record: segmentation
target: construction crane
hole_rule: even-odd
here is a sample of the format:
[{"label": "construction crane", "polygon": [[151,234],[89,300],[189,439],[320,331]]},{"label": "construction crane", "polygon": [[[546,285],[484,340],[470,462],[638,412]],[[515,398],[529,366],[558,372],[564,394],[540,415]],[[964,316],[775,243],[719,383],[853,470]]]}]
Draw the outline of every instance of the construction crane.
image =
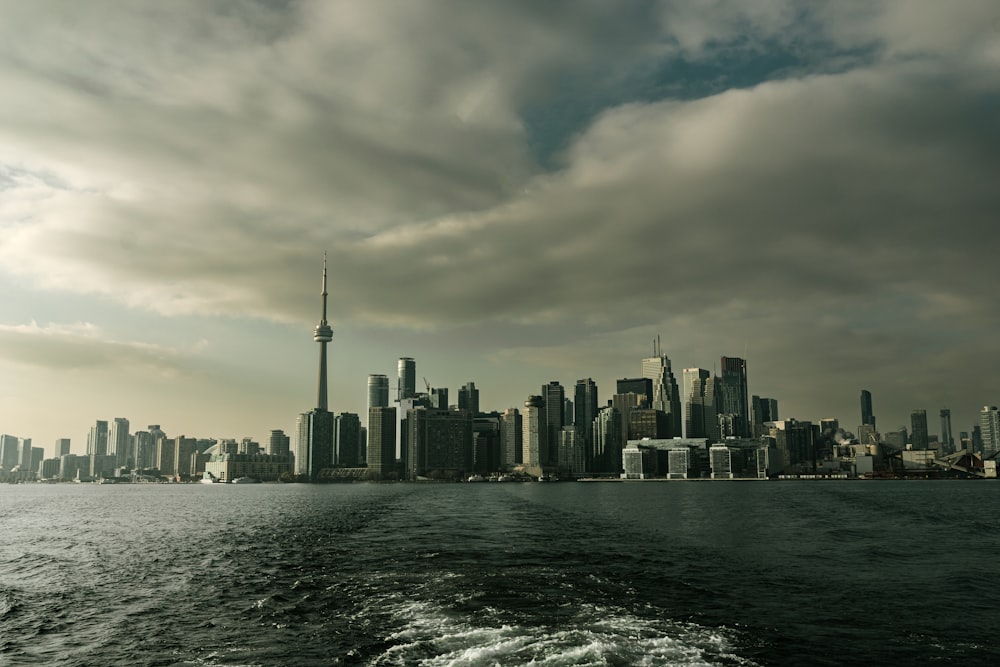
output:
[{"label": "construction crane", "polygon": [[429,382],[425,376],[424,375],[423,379],[426,389],[427,394],[430,395],[431,393],[431,386]]}]

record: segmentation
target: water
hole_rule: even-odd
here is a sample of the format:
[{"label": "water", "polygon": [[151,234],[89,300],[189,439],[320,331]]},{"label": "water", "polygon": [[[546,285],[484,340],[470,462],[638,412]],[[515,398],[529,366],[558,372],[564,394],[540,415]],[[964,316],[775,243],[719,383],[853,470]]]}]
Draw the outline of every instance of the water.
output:
[{"label": "water", "polygon": [[1000,540],[1000,484],[985,482],[727,482],[402,485],[15,485],[0,487],[0,665],[517,665],[704,665],[997,664],[1000,602],[994,569]]}]

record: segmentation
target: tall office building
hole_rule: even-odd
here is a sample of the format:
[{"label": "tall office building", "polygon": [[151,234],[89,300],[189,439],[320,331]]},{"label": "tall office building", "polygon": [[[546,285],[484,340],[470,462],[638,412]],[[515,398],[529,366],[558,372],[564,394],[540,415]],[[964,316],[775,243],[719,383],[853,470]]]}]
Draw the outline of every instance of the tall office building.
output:
[{"label": "tall office building", "polygon": [[431,409],[419,407],[409,411],[406,421],[407,427],[407,478],[413,480],[423,476],[448,479],[462,479],[473,471],[473,413],[466,409],[455,411]]},{"label": "tall office building", "polygon": [[681,437],[683,419],[680,394],[676,380],[671,367],[671,361],[662,351],[658,335],[654,344],[653,356],[642,359],[642,376],[652,381],[652,399],[650,407],[666,414],[669,431],[669,437]]},{"label": "tall office building", "polygon": [[712,376],[708,370],[699,368],[688,368],[683,370],[685,393],[685,438],[709,438],[714,440],[718,439],[718,422],[717,391],[718,379]]},{"label": "tall office building", "polygon": [[[981,442],[981,449],[984,459],[993,456],[1000,452],[1000,416],[997,406],[984,406],[980,412],[979,435]],[[974,428],[974,438],[976,437]]]},{"label": "tall office building", "polygon": [[87,444],[87,454],[103,456],[107,454],[108,444],[108,422],[103,420],[97,420],[95,426],[91,427],[88,437]]},{"label": "tall office building", "polygon": [[367,452],[366,460],[368,469],[379,479],[388,478],[394,474],[396,461],[396,431],[398,424],[396,407],[375,407],[370,410],[368,421]]},{"label": "tall office building", "polygon": [[584,467],[587,461],[592,459],[593,421],[598,411],[598,390],[595,382],[590,378],[577,380],[574,391],[574,424],[578,435],[578,439],[585,453],[583,463]]},{"label": "tall office building", "polygon": [[399,357],[397,367],[397,401],[401,401],[408,398],[412,398],[416,393],[416,372],[414,359],[409,357]]},{"label": "tall office building", "polygon": [[768,433],[764,425],[779,419],[776,399],[756,396],[751,396],[751,437],[757,438]]},{"label": "tall office building", "polygon": [[593,448],[593,457],[588,471],[592,473],[617,476],[622,470],[622,450],[625,439],[622,430],[622,416],[618,409],[612,406],[607,406],[600,410],[594,421],[593,434],[594,441]]},{"label": "tall office building", "polygon": [[545,415],[547,451],[548,457],[542,461],[542,465],[552,467],[558,466],[558,445],[560,434],[565,422],[565,388],[557,381],[552,381],[541,387],[544,404]]},{"label": "tall office building", "polygon": [[60,438],[55,441],[55,458],[59,458],[70,453],[71,440],[68,438]]},{"label": "tall office building", "polygon": [[955,451],[955,445],[952,431],[951,418],[951,413],[950,409],[942,408],[939,413],[941,424],[941,441],[945,452],[950,453]]},{"label": "tall office building", "polygon": [[361,425],[360,416],[354,413],[342,412],[335,418],[334,441],[334,458],[335,464],[341,467],[358,467],[362,458],[362,454],[360,450],[361,442]]},{"label": "tall office building", "polygon": [[547,426],[545,410],[545,401],[541,396],[531,395],[525,402],[521,416],[522,430],[522,463],[530,474],[541,475],[543,466],[549,461],[549,455],[547,443]]},{"label": "tall office building", "polygon": [[873,413],[872,402],[872,396],[870,391],[863,389],[862,388],[860,397],[861,413],[861,424],[875,426],[875,417]]},{"label": "tall office building", "polygon": [[741,358],[723,356],[721,360],[721,377],[718,384],[720,392],[718,404],[720,413],[735,415],[738,419],[738,434],[742,437],[750,437],[748,398],[747,371],[746,361]]},{"label": "tall office building", "polygon": [[5,434],[0,436],[0,468],[6,471],[10,471],[19,464],[19,439],[15,436]]},{"label": "tall office building", "polygon": [[369,374],[367,381],[368,398],[366,407],[370,410],[373,407],[389,407],[389,381],[387,376],[382,374]]},{"label": "tall office building", "polygon": [[918,409],[911,412],[911,433],[910,440],[915,450],[927,450],[929,447],[929,440],[927,418],[926,410]]},{"label": "tall office building", "polygon": [[282,429],[275,429],[270,432],[266,454],[273,456],[287,456],[290,452],[290,437],[284,433]]},{"label": "tall office building", "polygon": [[449,409],[449,389],[445,387],[443,388],[430,388],[430,397],[431,407],[434,409],[438,409],[445,410]]},{"label": "tall office building", "polygon": [[641,378],[624,378],[616,380],[616,394],[620,395],[629,394],[636,394],[638,401],[635,407],[642,407],[646,408],[651,407],[653,399],[653,381],[649,378],[643,377]]},{"label": "tall office building", "polygon": [[480,411],[479,395],[479,391],[476,387],[474,382],[470,381],[462,386],[459,390],[458,397],[458,406],[460,410],[467,410],[473,416],[477,415]]},{"label": "tall office building", "polygon": [[116,455],[117,466],[133,466],[135,458],[134,454],[131,450],[131,439],[129,431],[130,427],[129,420],[125,418],[116,418],[111,422],[108,437],[108,455]]},{"label": "tall office building", "polygon": [[508,408],[501,414],[500,421],[501,456],[501,466],[505,469],[509,469],[522,462],[523,448],[523,429],[521,413],[515,408]]}]

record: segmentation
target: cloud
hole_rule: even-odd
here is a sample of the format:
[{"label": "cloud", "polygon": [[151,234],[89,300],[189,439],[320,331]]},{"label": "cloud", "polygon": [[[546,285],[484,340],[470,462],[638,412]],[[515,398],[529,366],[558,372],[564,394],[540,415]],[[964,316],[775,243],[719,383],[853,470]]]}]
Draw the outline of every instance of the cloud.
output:
[{"label": "cloud", "polygon": [[68,324],[50,323],[42,326],[32,322],[25,325],[0,325],[0,359],[19,365],[75,372],[97,369],[114,372],[127,371],[148,375],[173,376],[183,373],[186,359],[205,347],[203,342],[186,351],[151,343],[135,341],[119,341],[108,338],[98,325],[87,322]]},{"label": "cloud", "polygon": [[[498,359],[539,356],[556,345],[586,353],[609,336],[669,332],[681,358],[713,358],[707,351],[752,336],[760,353],[801,363],[852,340],[814,373],[863,368],[918,348],[963,364],[1000,324],[996,309],[985,308],[1000,277],[995,263],[979,259],[996,238],[999,88],[993,75],[1000,57],[992,3],[963,2],[961,11],[932,2],[841,3],[820,8],[764,0],[738,4],[639,3],[625,9],[600,3],[289,3],[181,3],[123,11],[117,3],[6,6],[0,34],[0,72],[8,104],[0,105],[0,260],[6,272],[46,289],[103,296],[166,316],[219,315],[311,324],[316,318],[320,256],[329,251],[334,326],[491,340]],[[125,344],[107,342],[90,346],[84,360],[146,354]],[[31,334],[15,340],[62,346],[54,358],[70,359],[70,339]],[[725,69],[736,62],[757,73],[757,79],[736,87]],[[719,75],[719,85],[689,86],[691,67]],[[549,108],[544,124],[532,114]]]}]

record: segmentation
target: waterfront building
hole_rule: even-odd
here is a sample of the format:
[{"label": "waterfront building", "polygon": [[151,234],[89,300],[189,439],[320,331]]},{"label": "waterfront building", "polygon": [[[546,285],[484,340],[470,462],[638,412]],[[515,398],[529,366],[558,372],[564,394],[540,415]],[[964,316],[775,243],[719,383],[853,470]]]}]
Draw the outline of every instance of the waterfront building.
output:
[{"label": "waterfront building", "polygon": [[541,465],[550,468],[558,468],[558,445],[560,434],[565,423],[565,388],[557,381],[552,381],[541,388],[543,398],[546,430],[547,457],[541,460]]},{"label": "waterfront building", "polygon": [[108,422],[103,420],[97,420],[94,426],[90,430],[88,434],[87,447],[87,455],[103,455],[107,454],[108,444]]},{"label": "waterfront building", "polygon": [[630,441],[622,451],[623,471],[620,476],[623,479],[636,480],[649,479],[655,476],[656,466],[656,450],[638,441]]},{"label": "waterfront building", "polygon": [[275,429],[270,431],[266,454],[273,456],[286,456],[291,453],[290,442],[290,437],[284,433],[282,429]]},{"label": "waterfront building", "polygon": [[277,481],[287,474],[293,474],[293,456],[289,453],[283,454],[232,454],[220,453],[208,456],[204,466],[204,475],[212,477],[218,481],[227,483],[240,478],[251,478],[262,482]]},{"label": "waterfront building", "polygon": [[70,438],[60,438],[55,441],[55,459],[70,453],[71,443]]},{"label": "waterfront building", "polygon": [[736,426],[737,435],[741,437],[750,437],[748,399],[747,372],[747,365],[745,360],[741,358],[722,356],[721,361],[721,375],[718,386],[721,394],[719,398],[719,412],[734,415]]},{"label": "waterfront building", "polygon": [[952,453],[956,450],[952,431],[951,418],[951,410],[946,408],[942,408],[939,413],[941,425],[941,441],[943,449],[945,453]]},{"label": "waterfront building", "polygon": [[[622,452],[624,440],[622,428],[622,418],[620,410],[612,405],[601,409],[594,421],[593,434],[594,441],[593,448],[593,458],[589,472],[600,475],[610,475],[617,476],[621,473],[622,461]],[[625,396],[635,397],[634,393]]]},{"label": "waterfront building", "polygon": [[89,472],[89,457],[70,454],[66,454],[59,457],[60,461],[59,472],[58,477],[63,480],[77,479],[80,475],[87,476]]},{"label": "waterfront building", "polygon": [[407,412],[407,478],[413,480],[426,476],[436,479],[462,479],[473,471],[473,414],[467,410],[442,410],[423,407],[418,407]]},{"label": "waterfront building", "polygon": [[9,472],[19,465],[19,438],[12,435],[5,434],[0,436],[0,468]]},{"label": "waterfront building", "polygon": [[135,460],[134,454],[131,450],[132,440],[130,436],[130,427],[129,420],[125,418],[114,418],[111,423],[107,437],[107,454],[115,454],[118,466],[122,466],[133,467]]},{"label": "waterfront building", "polygon": [[876,424],[876,419],[873,413],[871,392],[862,388],[860,397],[861,413],[861,425],[870,425],[874,428]]},{"label": "waterfront building", "polygon": [[522,463],[528,473],[537,476],[543,474],[543,465],[547,465],[549,459],[548,446],[548,433],[545,410],[545,402],[542,396],[532,395],[525,401],[523,411],[521,415],[522,429]]},{"label": "waterfront building", "polygon": [[676,379],[672,371],[671,361],[662,351],[658,335],[654,344],[653,356],[642,359],[642,376],[651,380],[652,384],[652,393],[650,407],[665,414],[668,426],[668,432],[667,437],[680,437],[682,433],[682,425],[683,419],[680,393]]},{"label": "waterfront building", "polygon": [[598,410],[598,390],[595,382],[590,378],[578,380],[575,385],[574,394],[574,425],[577,431],[579,440],[584,448],[584,466],[592,457],[591,450],[593,422]]},{"label": "waterfront building", "polygon": [[415,360],[410,357],[399,357],[397,365],[397,402],[410,398],[416,395],[416,375]]},{"label": "waterfront building", "polygon": [[732,464],[732,458],[730,448],[723,444],[717,444],[709,447],[709,457],[712,479],[733,479]]},{"label": "waterfront building", "polygon": [[361,456],[361,425],[360,416],[354,413],[343,412],[335,417],[334,434],[334,465],[341,467],[355,468],[360,466]]},{"label": "waterfront building", "polygon": [[483,475],[501,470],[502,466],[501,441],[501,414],[497,412],[480,413],[472,418],[472,468],[473,472]]},{"label": "waterfront building", "polygon": [[407,419],[410,411],[417,408],[425,408],[429,409],[433,408],[429,395],[425,393],[417,393],[412,396],[399,401],[398,410],[399,419],[395,442],[397,447],[395,458],[398,458],[404,472],[410,468],[407,459],[409,453]]},{"label": "waterfront building", "polygon": [[926,410],[922,409],[918,409],[911,412],[911,432],[910,441],[914,449],[919,450],[925,450],[929,449],[929,441],[927,417]]},{"label": "waterfront building", "polygon": [[43,459],[39,472],[39,477],[42,479],[59,479],[60,463],[61,463],[60,458],[50,458],[48,459]]},{"label": "waterfront building", "polygon": [[989,458],[995,456],[1000,450],[1000,416],[997,406],[984,406],[980,412],[979,435],[981,442],[981,451],[984,458]]},{"label": "waterfront building", "polygon": [[816,472],[816,450],[815,446],[816,432],[811,422],[792,419],[772,421],[769,435],[775,442],[777,453],[780,457],[780,469],[787,474],[799,474]]},{"label": "waterfront building", "polygon": [[501,414],[500,421],[501,455],[501,467],[506,470],[512,468],[522,462],[523,448],[523,427],[521,413],[515,408],[508,408]]},{"label": "waterfront building", "polygon": [[32,465],[32,438],[19,438],[17,451],[18,453],[18,467],[23,471],[29,471],[33,470]]},{"label": "waterfront building", "polygon": [[560,476],[582,475],[585,471],[586,456],[582,438],[574,425],[567,425],[560,431],[558,450],[558,467]]},{"label": "waterfront building", "polygon": [[[461,410],[467,410],[474,416],[480,413],[479,391],[476,387],[474,382],[470,381],[462,386],[459,390],[458,395],[458,408]],[[447,400],[444,407],[447,408]]]},{"label": "waterfront building", "polygon": [[369,412],[368,424],[367,461],[367,467],[377,479],[386,479],[395,474],[396,452],[396,429],[398,425],[395,407],[373,407]]}]

